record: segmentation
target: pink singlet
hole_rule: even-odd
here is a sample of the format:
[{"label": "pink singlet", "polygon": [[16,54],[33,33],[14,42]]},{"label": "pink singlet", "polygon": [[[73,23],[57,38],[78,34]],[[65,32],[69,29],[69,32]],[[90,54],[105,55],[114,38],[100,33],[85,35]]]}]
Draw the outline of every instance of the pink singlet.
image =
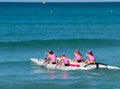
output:
[{"label": "pink singlet", "polygon": [[77,54],[74,56],[78,59],[82,59],[82,56],[78,54]]},{"label": "pink singlet", "polygon": [[90,56],[89,59],[90,61],[94,61],[95,59],[95,57],[94,56]]},{"label": "pink singlet", "polygon": [[69,62],[69,59],[68,58],[64,58],[63,61],[65,63]]},{"label": "pink singlet", "polygon": [[56,61],[56,55],[54,54],[53,53],[50,57],[51,62],[52,61]]}]

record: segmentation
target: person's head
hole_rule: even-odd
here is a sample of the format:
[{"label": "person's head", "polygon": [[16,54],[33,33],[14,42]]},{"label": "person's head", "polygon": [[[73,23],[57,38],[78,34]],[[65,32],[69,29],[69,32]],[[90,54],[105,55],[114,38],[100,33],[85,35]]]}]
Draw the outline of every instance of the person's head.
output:
[{"label": "person's head", "polygon": [[75,52],[77,53],[81,53],[80,52],[77,48]]},{"label": "person's head", "polygon": [[89,54],[93,56],[93,54],[91,50],[89,50],[88,53]]},{"label": "person's head", "polygon": [[63,53],[62,56],[63,57],[67,56]]},{"label": "person's head", "polygon": [[51,50],[50,49],[48,53],[50,54],[53,54],[53,51]]}]

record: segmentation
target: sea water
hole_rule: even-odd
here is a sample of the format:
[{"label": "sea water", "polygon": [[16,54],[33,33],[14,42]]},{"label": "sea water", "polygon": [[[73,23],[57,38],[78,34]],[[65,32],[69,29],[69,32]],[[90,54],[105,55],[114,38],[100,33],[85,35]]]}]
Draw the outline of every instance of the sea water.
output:
[{"label": "sea water", "polygon": [[84,70],[71,71],[49,70],[42,67],[37,66],[33,63],[31,63],[30,59],[31,57],[44,59],[47,55],[43,54],[51,49],[57,56],[61,56],[62,53],[65,53],[70,59],[74,59],[74,53],[75,49],[79,49],[83,56],[84,60],[87,60],[85,55],[90,48],[96,57],[97,62],[99,62],[114,66],[120,67],[120,8],[120,3],[48,3],[44,4],[40,3],[0,3],[0,89],[49,89],[47,88],[54,89],[59,89],[63,88],[68,89],[120,89],[120,70],[110,69],[99,69],[83,71]]}]

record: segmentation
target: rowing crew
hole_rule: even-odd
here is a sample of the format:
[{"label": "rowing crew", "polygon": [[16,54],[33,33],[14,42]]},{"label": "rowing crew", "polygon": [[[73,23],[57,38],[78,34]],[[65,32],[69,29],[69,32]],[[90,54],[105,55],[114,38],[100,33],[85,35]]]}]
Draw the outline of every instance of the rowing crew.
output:
[{"label": "rowing crew", "polygon": [[[47,59],[46,57],[44,63],[49,64],[54,64],[64,66],[69,66],[70,62],[69,58],[64,54],[62,54],[62,57],[58,57],[54,54],[52,50],[48,50],[50,51],[45,54],[48,54]],[[78,49],[76,49],[74,53],[75,58],[74,56],[73,60],[70,61],[78,63],[82,62],[86,63],[84,64],[96,63],[96,61],[95,57],[90,49],[89,52],[86,54],[87,60],[84,61],[82,55]]]}]

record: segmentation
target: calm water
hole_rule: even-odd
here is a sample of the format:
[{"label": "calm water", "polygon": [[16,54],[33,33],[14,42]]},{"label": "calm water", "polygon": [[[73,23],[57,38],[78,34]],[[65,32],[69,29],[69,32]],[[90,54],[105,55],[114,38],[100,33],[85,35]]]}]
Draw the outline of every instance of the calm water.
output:
[{"label": "calm water", "polygon": [[80,49],[84,59],[86,59],[85,55],[89,49],[92,49],[96,57],[98,62],[106,63],[107,64],[120,67],[120,8],[120,3],[47,3],[44,5],[40,3],[0,3],[0,71],[0,89],[49,89],[47,88],[54,89],[60,89],[64,87],[66,89],[120,89],[120,70],[100,69],[85,71],[77,70],[79,71],[68,71],[50,70],[37,66],[29,61],[31,57],[40,58],[44,58],[47,56],[43,53],[51,49],[59,56],[63,53],[63,52],[72,59],[74,57],[73,54],[76,48]]}]

